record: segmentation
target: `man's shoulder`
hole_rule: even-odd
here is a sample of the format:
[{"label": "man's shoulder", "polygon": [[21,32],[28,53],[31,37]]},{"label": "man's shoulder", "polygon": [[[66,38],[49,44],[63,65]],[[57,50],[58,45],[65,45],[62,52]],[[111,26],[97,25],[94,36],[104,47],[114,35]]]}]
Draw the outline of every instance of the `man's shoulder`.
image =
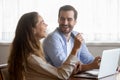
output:
[{"label": "man's shoulder", "polygon": [[52,32],[48,34],[48,35],[44,40],[43,42],[44,44],[51,41],[53,42],[54,41],[58,41],[56,40],[61,39],[61,36],[58,31],[57,32],[56,30]]},{"label": "man's shoulder", "polygon": [[53,38],[51,37],[55,38],[53,37],[59,37],[60,35],[59,31],[57,30],[56,30],[52,32],[46,37],[49,38]]}]

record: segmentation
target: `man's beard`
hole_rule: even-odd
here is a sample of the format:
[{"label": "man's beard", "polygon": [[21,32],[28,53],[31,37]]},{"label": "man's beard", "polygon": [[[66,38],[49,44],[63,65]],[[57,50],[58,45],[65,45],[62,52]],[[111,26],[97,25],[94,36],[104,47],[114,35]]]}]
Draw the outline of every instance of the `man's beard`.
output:
[{"label": "man's beard", "polygon": [[[60,31],[65,34],[71,33],[72,29],[73,31],[73,26],[69,25],[59,25]],[[70,29],[68,30],[65,29]]]}]

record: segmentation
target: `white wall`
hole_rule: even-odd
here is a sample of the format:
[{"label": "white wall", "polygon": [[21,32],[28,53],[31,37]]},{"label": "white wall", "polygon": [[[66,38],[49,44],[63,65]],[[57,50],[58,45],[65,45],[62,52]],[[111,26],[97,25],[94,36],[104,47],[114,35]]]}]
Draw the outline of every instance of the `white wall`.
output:
[{"label": "white wall", "polygon": [[90,52],[95,56],[101,56],[103,51],[104,50],[109,49],[120,48],[120,43],[87,43],[87,46]]},{"label": "white wall", "polygon": [[[104,50],[118,48],[120,48],[120,43],[88,43],[87,45],[90,52],[95,56],[101,56],[103,51]],[[120,64],[120,57],[119,59],[119,66]]]},{"label": "white wall", "polygon": [[[108,49],[120,48],[120,43],[87,43],[88,48],[91,53],[95,56],[101,56],[101,55],[103,51],[103,50]],[[6,63],[9,55],[9,44],[0,44],[0,64],[5,63]],[[119,63],[120,65],[120,62]]]}]

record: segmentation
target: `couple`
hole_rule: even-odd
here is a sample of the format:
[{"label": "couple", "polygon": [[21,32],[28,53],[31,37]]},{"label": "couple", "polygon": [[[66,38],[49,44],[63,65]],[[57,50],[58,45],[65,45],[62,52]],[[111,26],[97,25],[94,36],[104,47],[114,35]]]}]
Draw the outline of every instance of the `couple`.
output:
[{"label": "couple", "polygon": [[[10,54],[8,61],[8,65],[9,79],[12,80],[50,80],[65,79],[69,79],[69,78],[72,74],[76,74],[78,72],[96,68],[99,68],[99,64],[98,60],[101,58],[99,57],[94,58],[89,52],[87,49],[82,37],[80,33],[72,32],[72,30],[74,26],[76,23],[77,16],[77,12],[73,7],[69,5],[66,5],[60,8],[58,17],[59,27],[55,31],[56,34],[49,34],[51,35],[47,37],[44,42],[44,49],[43,51],[42,45],[39,40],[40,40],[46,37],[47,36],[46,31],[47,25],[44,21],[42,17],[36,12],[30,12],[23,15],[18,22],[15,34],[15,37],[11,45],[11,49]],[[57,48],[54,47],[54,45],[57,45],[59,49],[61,49],[59,47],[61,46],[65,47],[65,54],[62,50],[57,50]],[[56,51],[58,51],[58,54],[54,56],[53,56],[55,52],[52,50],[47,48],[48,45],[48,48],[52,47]],[[55,39],[59,40],[63,43],[60,44],[57,44],[57,43],[56,40],[54,42],[54,38]],[[50,63],[52,64],[47,63],[47,61],[45,60],[51,60]],[[51,45],[47,43],[50,43],[50,42],[55,43],[55,44]],[[49,37],[53,36],[53,40]],[[47,53],[51,51],[53,51],[54,52],[49,53]],[[69,43],[69,41],[72,42],[74,43]],[[57,63],[56,61],[58,61],[59,62]],[[52,57],[49,56],[52,55]],[[53,57],[53,62],[52,60]],[[59,59],[59,61],[57,60],[58,59]],[[84,63],[86,64],[81,64]],[[47,41],[48,38],[48,42]],[[85,49],[85,53],[84,51]],[[46,59],[45,58],[46,55]]]}]

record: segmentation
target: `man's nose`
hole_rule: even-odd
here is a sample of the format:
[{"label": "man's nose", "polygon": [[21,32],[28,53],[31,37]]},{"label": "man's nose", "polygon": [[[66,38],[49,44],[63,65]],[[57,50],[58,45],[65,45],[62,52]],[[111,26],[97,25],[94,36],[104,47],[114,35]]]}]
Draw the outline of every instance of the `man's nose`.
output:
[{"label": "man's nose", "polygon": [[68,24],[68,20],[66,18],[64,21],[64,25],[67,25]]}]

